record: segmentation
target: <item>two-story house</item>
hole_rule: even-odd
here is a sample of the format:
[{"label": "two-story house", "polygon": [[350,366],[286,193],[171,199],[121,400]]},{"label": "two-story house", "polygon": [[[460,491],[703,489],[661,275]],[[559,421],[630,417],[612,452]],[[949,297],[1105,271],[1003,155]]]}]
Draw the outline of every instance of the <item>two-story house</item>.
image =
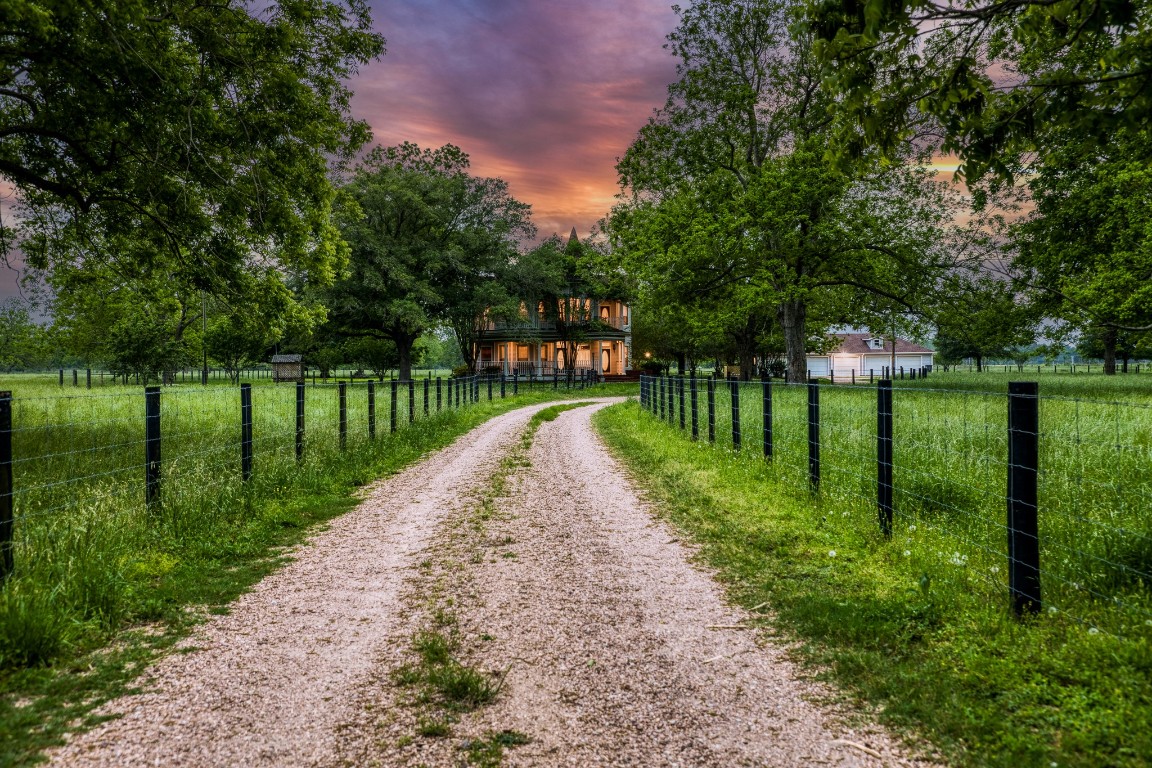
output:
[{"label": "two-story house", "polygon": [[[554,307],[542,301],[532,306],[522,302],[519,319],[509,320],[489,320],[475,347],[476,368],[481,371],[497,369],[507,375],[535,376],[551,376],[555,373],[592,370],[600,377],[623,375],[630,365],[630,308],[623,300],[575,295],[556,297]],[[580,244],[574,227],[567,245],[569,251]]]}]

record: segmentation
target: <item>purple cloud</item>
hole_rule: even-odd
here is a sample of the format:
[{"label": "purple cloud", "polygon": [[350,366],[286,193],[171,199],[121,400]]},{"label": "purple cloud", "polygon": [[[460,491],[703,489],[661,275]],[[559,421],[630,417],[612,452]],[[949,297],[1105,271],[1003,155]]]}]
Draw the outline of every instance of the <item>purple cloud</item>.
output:
[{"label": "purple cloud", "polygon": [[455,143],[472,156],[474,173],[506,178],[515,197],[532,205],[540,233],[566,232],[574,225],[582,233],[606,213],[617,190],[614,166],[654,108],[663,104],[667,84],[675,78],[675,60],[661,46],[677,20],[666,0],[588,0],[578,3],[561,0],[405,0],[390,2],[373,2],[375,25],[388,38],[388,55],[364,69],[353,82],[355,114],[371,123],[377,143],[388,145],[410,140],[427,147]]}]

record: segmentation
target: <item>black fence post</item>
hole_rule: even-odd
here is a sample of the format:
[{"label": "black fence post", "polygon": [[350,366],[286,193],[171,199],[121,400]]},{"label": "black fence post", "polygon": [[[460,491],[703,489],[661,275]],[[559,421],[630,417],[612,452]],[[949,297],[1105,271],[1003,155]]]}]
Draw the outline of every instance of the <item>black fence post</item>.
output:
[{"label": "black fence post", "polygon": [[2,391],[0,395],[0,583],[13,573],[14,565],[14,504],[12,430],[12,391]]},{"label": "black fence post", "polygon": [[64,369],[60,368],[62,369],[59,369],[59,386],[63,387],[64,385]]},{"label": "black fence post", "polygon": [[679,426],[682,431],[686,429],[685,397],[684,376],[680,375],[677,380],[677,384],[679,405]]},{"label": "black fence post", "polygon": [[709,443],[715,443],[715,388],[716,380],[714,376],[707,380],[708,418],[708,437]]},{"label": "black fence post", "polygon": [[78,372],[77,368],[72,370],[73,386],[78,388]]},{"label": "black fence post", "polygon": [[732,433],[733,448],[739,450],[741,446],[740,408],[739,397],[739,381],[736,377],[732,377],[730,386],[731,390]]},{"label": "black fence post", "polygon": [[893,514],[893,415],[892,380],[886,379],[879,382],[877,393],[877,468],[878,472],[877,495],[880,528],[884,536],[890,537],[892,532]]},{"label": "black fence post", "polygon": [[241,405],[241,462],[242,480],[247,481],[252,477],[253,452],[253,413],[251,383],[244,383],[240,385]]},{"label": "black fence post", "polygon": [[487,378],[487,394],[488,400],[490,403],[493,399],[493,378],[489,375],[485,378]]},{"label": "black fence post", "polygon": [[398,382],[394,379],[390,381],[390,432],[394,434],[397,430],[398,398]]},{"label": "black fence post", "polygon": [[305,383],[299,380],[296,384],[296,425],[295,446],[296,458],[297,462],[302,461],[304,452],[305,422]]},{"label": "black fence post", "polygon": [[698,387],[697,378],[693,375],[690,379],[690,395],[691,417],[691,432],[693,441],[697,441],[699,436],[698,427]]},{"label": "black fence post", "polygon": [[442,409],[442,378],[438,376],[436,378],[436,410],[438,414]]},{"label": "black fence post", "polygon": [[86,388],[90,390],[92,387],[92,372],[90,368],[86,370]]},{"label": "black fence post", "polygon": [[370,439],[375,439],[376,435],[376,413],[375,390],[375,381],[369,380],[367,383],[367,393],[368,431]]},{"label": "black fence post", "polygon": [[659,379],[659,391],[658,395],[659,405],[659,418],[663,421],[665,412],[665,380],[662,375]]},{"label": "black fence post", "polygon": [[146,504],[152,512],[158,511],[160,504],[161,482],[161,437],[160,404],[161,388],[157,386],[145,387],[146,434],[145,438]]},{"label": "black fence post", "polygon": [[337,386],[338,392],[338,410],[339,438],[339,446],[341,451],[346,450],[347,438],[347,382],[339,382]]},{"label": "black fence post", "polygon": [[1008,514],[1008,526],[1009,586],[1016,614],[1037,613],[1041,608],[1041,596],[1038,523],[1038,465],[1039,429],[1038,384],[1034,382],[1009,382],[1009,417],[1007,510]]},{"label": "black fence post", "polygon": [[500,399],[506,399],[506,374],[502,371],[500,375]]},{"label": "black fence post", "polygon": [[771,459],[773,454],[772,400],[772,393],[770,376],[762,376],[762,431],[763,453],[766,458]]},{"label": "black fence post", "polygon": [[819,383],[811,379],[808,383],[808,434],[809,456],[809,480],[810,490],[815,493],[819,491],[820,479],[820,436],[819,413]]},{"label": "black fence post", "polygon": [[513,372],[513,396],[518,396],[518,371]]},{"label": "black fence post", "polygon": [[423,380],[423,412],[425,417],[429,416],[430,412],[430,377]]},{"label": "black fence post", "polygon": [[408,382],[408,405],[409,425],[415,421],[416,404],[415,399],[415,384],[414,380],[410,378]]}]

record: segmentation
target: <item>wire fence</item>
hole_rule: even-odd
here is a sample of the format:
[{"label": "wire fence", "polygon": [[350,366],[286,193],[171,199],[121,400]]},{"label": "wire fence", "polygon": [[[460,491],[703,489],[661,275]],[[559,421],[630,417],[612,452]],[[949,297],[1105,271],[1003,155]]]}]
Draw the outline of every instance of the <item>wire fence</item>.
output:
[{"label": "wire fence", "polygon": [[32,549],[42,553],[52,549],[52,527],[38,523],[66,519],[81,521],[127,513],[162,514],[168,499],[195,497],[203,491],[248,481],[254,475],[288,476],[309,459],[335,453],[356,451],[379,436],[400,432],[439,413],[518,395],[527,388],[582,389],[593,382],[588,372],[543,383],[502,376],[439,377],[405,381],[363,381],[220,387],[151,387],[113,392],[21,397],[10,391],[0,392],[0,579],[6,578]]},{"label": "wire fence", "polygon": [[816,502],[825,524],[862,527],[888,539],[903,555],[944,570],[971,589],[1025,613],[1059,614],[1084,624],[1088,631],[1152,640],[1152,405],[1040,395],[1036,383],[1014,382],[1006,393],[892,387],[891,380],[872,386],[803,384],[785,385],[777,381],[738,382],[730,379],[644,376],[641,381],[641,406],[689,439],[708,440],[732,450],[762,454],[779,485]]}]

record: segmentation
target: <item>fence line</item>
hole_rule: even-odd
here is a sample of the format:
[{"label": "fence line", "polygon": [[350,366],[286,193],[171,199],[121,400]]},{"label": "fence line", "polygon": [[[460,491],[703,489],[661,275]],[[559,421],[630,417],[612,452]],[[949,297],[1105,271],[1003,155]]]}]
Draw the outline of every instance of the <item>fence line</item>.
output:
[{"label": "fence line", "polygon": [[[275,465],[299,465],[314,451],[348,451],[377,438],[376,381],[368,380],[325,385],[296,382],[291,387],[241,385],[237,388],[192,388],[149,386],[133,392],[20,397],[10,391],[0,392],[0,581],[19,567],[20,530],[36,521],[78,508],[115,510],[143,508],[154,516],[164,512],[164,498],[180,489],[202,488],[235,480],[243,484]],[[444,411],[519,395],[522,378],[474,376],[435,379],[435,399],[431,377],[422,382],[392,380],[387,390],[391,434]],[[546,383],[548,388],[582,389],[594,383],[590,373]]]},{"label": "fence line", "polygon": [[873,530],[896,551],[944,566],[1021,615],[1042,611],[1067,615],[1094,631],[1152,639],[1152,517],[1147,512],[1152,495],[1152,406],[1068,397],[1041,397],[1035,382],[1012,382],[1007,393],[895,387],[890,379],[868,386],[725,381],[720,387],[716,378],[644,376],[641,381],[641,407],[688,439],[699,439],[681,425],[700,418],[698,401],[690,399],[691,414],[683,416],[684,402],[663,399],[686,378],[689,391],[707,388],[709,441],[745,455],[758,436],[769,474],[798,494],[812,497],[828,519]]}]

